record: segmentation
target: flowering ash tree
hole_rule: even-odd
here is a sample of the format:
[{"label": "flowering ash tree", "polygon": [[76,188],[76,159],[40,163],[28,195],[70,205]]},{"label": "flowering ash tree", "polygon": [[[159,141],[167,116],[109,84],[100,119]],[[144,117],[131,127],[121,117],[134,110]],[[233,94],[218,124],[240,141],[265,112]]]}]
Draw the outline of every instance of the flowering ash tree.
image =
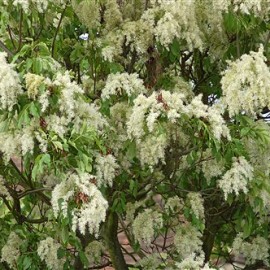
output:
[{"label": "flowering ash tree", "polygon": [[264,116],[270,106],[270,22],[270,0],[25,0],[0,0],[0,187],[1,269],[80,269],[100,269],[111,265],[115,270],[156,269],[216,269],[239,253],[245,257],[245,270],[269,266],[270,156],[270,128]]}]

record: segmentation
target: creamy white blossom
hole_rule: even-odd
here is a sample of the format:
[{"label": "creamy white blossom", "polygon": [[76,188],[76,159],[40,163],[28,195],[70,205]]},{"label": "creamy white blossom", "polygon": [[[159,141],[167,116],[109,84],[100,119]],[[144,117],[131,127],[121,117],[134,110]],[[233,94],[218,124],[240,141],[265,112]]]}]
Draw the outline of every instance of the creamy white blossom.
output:
[{"label": "creamy white blossom", "polygon": [[1,260],[2,262],[6,262],[12,269],[17,269],[17,261],[21,254],[20,249],[20,245],[22,244],[22,240],[21,239],[15,232],[11,232],[7,240],[7,242],[3,247],[1,251]]},{"label": "creamy white blossom", "polygon": [[70,120],[63,116],[61,116],[61,117],[56,114],[52,114],[48,116],[45,119],[47,125],[46,129],[54,132],[62,138],[68,129],[67,127],[70,122],[68,121]]},{"label": "creamy white blossom", "polygon": [[196,252],[201,253],[202,251],[202,239],[201,241],[202,234],[194,227],[190,224],[186,224],[184,225],[178,226],[176,233],[174,237],[174,244],[178,253],[183,259],[187,257]]},{"label": "creamy white blossom", "polygon": [[38,101],[41,105],[41,112],[45,112],[49,105],[49,100],[48,100],[50,93],[49,91],[45,91],[38,97]]},{"label": "creamy white blossom", "polygon": [[7,64],[6,57],[7,57],[6,53],[0,52],[0,109],[4,110],[8,110],[11,111],[13,107],[17,102],[17,98],[22,92],[22,90],[20,84],[19,75],[14,70],[14,66],[8,63]]},{"label": "creamy white blossom", "polygon": [[174,213],[178,213],[182,210],[184,203],[182,199],[177,196],[173,196],[175,197],[170,197],[166,202],[164,207],[166,212],[169,214]]},{"label": "creamy white blossom", "polygon": [[204,260],[204,254],[202,253],[199,255],[198,255],[194,253],[189,254],[184,260],[179,263],[176,263],[177,269],[182,270],[192,270],[190,269],[199,270],[214,270],[217,268],[210,268],[207,262],[205,265]]},{"label": "creamy white blossom", "polygon": [[100,241],[93,241],[89,243],[85,249],[85,253],[87,257],[90,264],[95,263],[99,263],[101,260],[102,256],[105,251],[105,247],[103,243]]},{"label": "creamy white blossom", "polygon": [[247,264],[254,264],[257,260],[264,261],[265,264],[268,265],[269,253],[269,248],[270,248],[268,240],[266,238],[259,236],[257,236],[254,238],[249,242],[245,240],[244,239],[242,233],[238,234],[233,243],[232,247],[233,251],[237,254],[242,254],[245,258],[246,265]]},{"label": "creamy white blossom", "polygon": [[18,153],[19,142],[15,139],[15,136],[11,133],[0,133],[0,141],[1,141],[0,145],[0,149],[3,154],[4,161],[7,163],[10,159],[10,158]]},{"label": "creamy white blossom", "polygon": [[150,135],[146,136],[144,140],[140,142],[138,146],[139,156],[142,166],[147,165],[153,166],[157,164],[160,160],[163,163],[165,163],[165,152],[167,145],[168,147],[168,142],[167,138],[165,134],[160,134],[162,135]]},{"label": "creamy white blossom", "polygon": [[22,155],[24,155],[29,152],[29,153],[33,153],[34,145],[34,139],[32,127],[31,126],[23,129],[22,130],[20,134],[20,139],[21,149]]},{"label": "creamy white blossom", "polygon": [[76,115],[75,110],[78,108],[79,104],[76,100],[77,95],[79,94],[83,94],[83,90],[73,81],[72,82],[69,74],[67,70],[64,74],[58,73],[54,81],[53,82],[54,85],[59,87],[61,92],[61,97],[59,100],[59,108],[62,113],[66,117],[68,121],[71,121],[73,117],[74,119],[75,113]]},{"label": "creamy white blossom", "polygon": [[47,140],[47,134],[44,132],[40,130],[38,131],[40,132],[36,131],[34,132],[36,140],[38,141],[39,147],[42,152],[45,153],[47,152],[48,141]]},{"label": "creamy white blossom", "polygon": [[241,156],[242,157],[235,158],[234,156],[231,169],[228,170],[219,181],[218,185],[222,190],[224,193],[225,200],[227,200],[228,194],[234,193],[239,196],[239,192],[242,191],[245,193],[249,192],[248,191],[248,182],[252,180],[253,178],[253,168],[245,158]]},{"label": "creamy white blossom", "polygon": [[111,186],[113,185],[113,181],[117,173],[117,171],[119,168],[119,166],[116,161],[115,157],[111,154],[104,155],[100,154],[97,154],[96,158],[96,162],[95,169],[96,167],[97,184],[98,186],[105,185]]},{"label": "creamy white blossom", "polygon": [[187,199],[191,208],[192,211],[197,218],[200,219],[204,220],[204,207],[203,203],[204,201],[200,193],[196,192],[189,192],[187,196]]},{"label": "creamy white blossom", "polygon": [[223,76],[221,80],[223,95],[223,102],[228,106],[229,114],[232,116],[243,111],[254,116],[263,108],[270,105],[270,71],[266,63],[266,58],[263,54],[263,47],[261,46],[258,52],[250,52],[249,54],[245,54],[235,61],[228,61],[228,67],[222,74]]},{"label": "creamy white blossom", "polygon": [[68,210],[68,206],[70,201],[75,201],[78,206],[72,210],[72,230],[75,231],[78,229],[84,235],[87,228],[90,234],[94,234],[97,236],[99,232],[99,227],[101,222],[105,221],[108,204],[94,183],[95,177],[86,173],[83,173],[79,175],[75,174],[67,175],[65,180],[56,186],[52,192],[52,205],[55,217],[61,211],[65,217],[67,216]]},{"label": "creamy white blossom", "polygon": [[0,196],[4,196],[5,198],[9,200],[12,199],[12,198],[9,192],[8,191],[7,186],[6,188],[5,180],[1,174],[0,177]]},{"label": "creamy white blossom", "polygon": [[28,97],[33,99],[35,100],[39,93],[39,88],[43,82],[45,78],[42,76],[30,73],[27,73],[25,76],[26,87],[28,95]]},{"label": "creamy white blossom", "polygon": [[128,129],[128,133],[130,137],[135,137],[138,141],[145,133],[144,126],[146,125],[151,133],[152,133],[157,125],[158,119],[161,115],[166,115],[170,122],[174,123],[180,118],[181,114],[188,112],[187,108],[184,104],[184,100],[185,96],[181,93],[171,93],[168,91],[162,91],[159,93],[153,93],[149,98],[141,94],[134,101],[134,106],[131,114],[127,124]]},{"label": "creamy white blossom", "polygon": [[233,3],[234,10],[235,12],[239,11],[244,14],[251,14],[251,13],[262,18],[269,18],[270,4],[269,0],[234,0]]},{"label": "creamy white blossom", "polygon": [[167,47],[176,38],[182,39],[186,41],[189,49],[197,48],[202,49],[203,45],[202,34],[199,27],[199,22],[197,21],[196,8],[196,1],[194,0],[185,1],[181,0],[173,0],[169,1],[163,0],[165,1],[161,1],[161,10],[165,13],[157,23],[156,27],[154,28],[154,32],[161,44]]},{"label": "creamy white blossom", "polygon": [[[43,13],[47,10],[49,3],[50,2],[54,3],[54,1],[48,0],[12,0],[12,3],[15,7],[21,7],[25,13],[29,13],[30,9],[30,6],[32,5],[39,11],[37,12]],[[59,2],[59,1],[55,1],[56,3]],[[61,0],[60,1],[61,2]]]},{"label": "creamy white blossom", "polygon": [[37,252],[41,260],[45,262],[48,268],[52,270],[59,270],[63,269],[64,262],[65,262],[63,258],[61,259],[57,259],[58,249],[62,246],[52,238],[50,237],[48,237],[44,240],[40,241],[38,247]]},{"label": "creamy white blossom", "polygon": [[212,156],[211,149],[208,148],[203,154],[202,171],[208,183],[210,183],[211,179],[211,178],[221,176],[225,169],[222,161],[218,161]]},{"label": "creamy white blossom", "polygon": [[141,94],[134,101],[134,105],[132,109],[132,112],[127,123],[127,131],[130,138],[135,138],[139,142],[146,132],[145,125],[151,133],[158,128],[159,119],[166,117],[170,123],[176,123],[184,114],[190,118],[195,117],[201,119],[207,119],[213,132],[214,137],[218,140],[220,140],[222,136],[230,140],[231,138],[229,130],[222,116],[221,117],[222,111],[219,106],[210,107],[204,104],[201,99],[201,95],[194,97],[189,104],[185,105],[185,95],[182,93],[172,93],[163,90],[158,93],[153,93],[151,96],[147,97]]},{"label": "creamy white blossom", "polygon": [[30,0],[14,0],[13,3],[14,6],[21,6],[25,13],[26,12],[27,12],[29,8],[30,2]]},{"label": "creamy white blossom", "polygon": [[137,265],[141,267],[145,270],[154,270],[159,269],[159,266],[163,264],[162,263],[167,257],[167,255],[168,254],[159,252],[160,253],[155,253],[149,254],[138,261],[135,266]]},{"label": "creamy white blossom", "polygon": [[130,74],[126,73],[118,73],[114,74],[110,74],[107,79],[105,86],[102,91],[101,97],[104,99],[108,99],[110,96],[115,95],[128,95],[128,96],[141,94],[141,93],[145,92],[145,88],[143,84],[143,82],[139,77],[137,73]]},{"label": "creamy white blossom", "polygon": [[89,103],[82,100],[78,99],[77,103],[78,105],[75,112],[75,117],[73,121],[75,129],[78,130],[80,129],[83,123],[87,123],[88,126],[93,128],[101,132],[105,126],[109,125],[108,124],[106,120],[99,111],[99,107],[95,104],[93,103],[89,104]]},{"label": "creamy white blossom", "polygon": [[151,209],[145,209],[144,212],[139,213],[137,217],[135,219],[132,225],[133,233],[137,241],[142,244],[143,243],[147,245],[150,245],[153,238],[155,234],[155,230],[162,228],[163,224],[163,221],[161,213],[158,213],[158,212]]}]

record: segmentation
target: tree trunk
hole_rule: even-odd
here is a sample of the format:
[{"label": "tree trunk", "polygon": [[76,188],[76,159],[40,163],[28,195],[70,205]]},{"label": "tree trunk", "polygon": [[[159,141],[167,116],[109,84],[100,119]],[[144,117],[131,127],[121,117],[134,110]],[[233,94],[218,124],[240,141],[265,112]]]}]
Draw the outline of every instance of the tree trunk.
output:
[{"label": "tree trunk", "polygon": [[215,240],[216,233],[217,231],[217,227],[207,226],[207,224],[203,234],[203,245],[202,247],[205,254],[205,262],[207,262],[211,259],[210,258],[214,244]]},{"label": "tree trunk", "polygon": [[118,218],[117,214],[113,212],[109,212],[106,221],[104,225],[104,237],[109,253],[113,266],[116,270],[128,270],[127,264],[126,263],[122,252],[120,243],[119,243],[117,234],[118,228]]}]

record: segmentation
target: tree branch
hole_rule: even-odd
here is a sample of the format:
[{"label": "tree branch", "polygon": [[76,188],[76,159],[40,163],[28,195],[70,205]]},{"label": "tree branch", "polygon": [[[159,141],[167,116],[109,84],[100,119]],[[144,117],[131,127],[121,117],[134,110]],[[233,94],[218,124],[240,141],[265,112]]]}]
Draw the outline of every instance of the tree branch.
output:
[{"label": "tree branch", "polygon": [[14,53],[8,49],[4,43],[0,40],[0,48],[5,52],[11,57],[15,56],[14,55]]},{"label": "tree branch", "polygon": [[55,49],[55,45],[57,36],[60,29],[61,24],[64,17],[64,14],[68,5],[68,1],[65,6],[63,12],[62,10],[61,16],[58,23],[54,36],[52,44],[52,48],[51,55],[54,59]]}]

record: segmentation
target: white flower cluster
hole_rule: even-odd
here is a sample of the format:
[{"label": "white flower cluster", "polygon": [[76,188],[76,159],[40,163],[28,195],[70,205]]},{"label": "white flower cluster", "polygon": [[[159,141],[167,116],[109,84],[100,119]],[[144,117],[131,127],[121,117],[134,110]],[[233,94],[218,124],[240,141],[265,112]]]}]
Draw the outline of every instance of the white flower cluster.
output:
[{"label": "white flower cluster", "polygon": [[228,107],[230,117],[243,111],[255,116],[263,107],[270,106],[270,71],[265,62],[266,58],[263,54],[263,47],[261,46],[258,52],[250,52],[250,55],[245,54],[241,56],[241,58],[233,62],[229,61],[228,64],[228,68],[223,72],[223,76],[221,80],[222,89],[224,97],[223,96],[223,101]]},{"label": "white flower cluster", "polygon": [[26,87],[28,95],[28,97],[33,99],[35,100],[38,95],[39,91],[39,88],[43,82],[45,78],[42,76],[30,73],[27,73],[25,76]]},{"label": "white flower cluster", "polygon": [[29,12],[29,8],[31,4],[35,5],[38,11],[38,12],[43,13],[46,11],[48,6],[49,2],[48,0],[15,0],[11,2],[14,6],[18,6],[22,7],[23,11],[27,13]]},{"label": "white flower cluster", "polygon": [[48,152],[47,151],[48,142],[47,139],[47,134],[41,130],[39,132],[37,131],[34,132],[36,140],[38,141],[39,145],[39,149],[44,153]]},{"label": "white flower cluster", "polygon": [[[270,200],[269,185],[267,190],[261,190],[259,196],[261,199],[262,200],[264,209],[267,213],[267,215],[268,215],[270,208]],[[257,208],[255,207],[254,207],[255,209]]]},{"label": "white flower cluster", "polygon": [[117,103],[110,107],[110,114],[111,118],[119,130],[120,129],[125,129],[125,127],[124,125],[126,121],[130,110],[129,105],[127,102],[117,102]]},{"label": "white flower cluster", "polygon": [[[141,94],[135,99],[131,114],[127,122],[127,132],[130,139],[135,139],[139,150],[140,160],[143,165],[148,164],[151,166],[156,164],[160,161],[164,162],[166,148],[170,139],[167,133],[160,134],[160,120],[166,119],[168,123],[176,124],[178,119],[180,119],[182,115],[189,117],[204,118],[208,121],[212,130],[214,137],[218,140],[220,140],[222,135],[229,140],[231,139],[229,130],[224,120],[221,115],[222,112],[218,106],[210,107],[202,103],[200,95],[193,98],[190,104],[186,105],[184,104],[185,96],[181,93],[172,93],[163,90],[158,93],[153,93],[151,96],[147,97]],[[147,129],[151,133],[145,136]]]},{"label": "white flower cluster", "polygon": [[9,199],[13,199],[12,198],[9,193],[8,190],[5,185],[5,181],[2,175],[0,175],[0,196],[3,196],[7,198],[5,199],[11,200]]},{"label": "white flower cluster", "polygon": [[138,141],[145,133],[145,126],[144,119],[146,122],[146,126],[151,133],[157,126],[157,119],[161,116],[166,116],[171,123],[175,123],[180,118],[182,113],[189,116],[189,117],[206,118],[210,123],[214,136],[220,141],[221,135],[229,139],[230,139],[229,129],[227,127],[224,120],[221,115],[222,112],[218,106],[213,107],[209,107],[201,102],[201,94],[193,98],[190,104],[186,105],[184,104],[185,96],[181,93],[172,93],[163,90],[159,93],[154,93],[149,97],[140,94],[134,101],[134,106],[131,115],[127,124],[128,128],[128,133],[130,138],[135,137]]},{"label": "white flower cluster", "polygon": [[149,254],[137,262],[135,266],[140,266],[141,269],[148,270],[153,270],[160,269],[159,266],[166,260],[167,254],[158,252],[160,253],[155,253]]},{"label": "white flower cluster", "polygon": [[101,95],[102,99],[106,99],[110,98],[111,95],[129,95],[127,96],[137,95],[145,92],[145,88],[143,84],[143,82],[139,77],[137,73],[130,74],[126,73],[117,73],[115,74],[110,74],[107,79],[105,86],[102,91]]},{"label": "white flower cluster", "polygon": [[0,52],[0,109],[3,110],[7,110],[11,111],[13,107],[13,105],[17,103],[17,96],[22,93],[22,90],[20,84],[19,75],[14,71],[13,66],[13,65],[7,63],[6,58],[6,53],[4,53]]},{"label": "white flower cluster", "polygon": [[148,199],[149,194],[151,194],[151,192],[149,192],[147,196],[144,200],[136,201],[134,203],[128,202],[126,205],[126,215],[125,219],[127,223],[132,223],[134,219],[135,213],[137,209],[145,205],[146,200]]},{"label": "white flower cluster", "polygon": [[228,139],[229,140],[231,140],[230,132],[221,114],[223,113],[223,109],[221,106],[215,105],[211,107],[208,106],[204,104],[203,103],[201,99],[203,97],[200,95],[194,97],[189,105],[187,105],[190,117],[194,116],[197,118],[205,118],[210,124],[214,137],[218,140],[220,140],[222,136]]},{"label": "white flower cluster", "polygon": [[253,13],[256,16],[269,18],[270,5],[270,1],[268,0],[234,0],[233,3],[234,11],[239,11],[245,14],[249,14]]},{"label": "white flower cluster", "polygon": [[11,269],[17,269],[17,261],[20,256],[20,246],[22,242],[21,238],[15,233],[13,232],[11,232],[7,240],[7,242],[3,247],[1,251],[1,261],[7,263]]},{"label": "white flower cluster", "polygon": [[93,241],[89,243],[85,249],[85,253],[87,257],[90,264],[97,263],[99,263],[101,260],[102,255],[105,251],[105,248],[102,242],[98,241]]},{"label": "white flower cluster", "polygon": [[27,152],[32,153],[34,148],[34,144],[33,127],[31,126],[27,126],[29,127],[26,127],[21,130],[19,135],[17,139],[20,145],[21,154],[24,156]]},{"label": "white flower cluster", "polygon": [[64,259],[58,259],[57,257],[58,249],[62,246],[52,238],[50,237],[48,237],[44,240],[40,241],[38,247],[37,252],[41,260],[45,262],[48,268],[52,270],[59,270],[63,269],[64,261]]},{"label": "white flower cluster", "polygon": [[220,176],[224,171],[224,163],[223,165],[222,161],[218,161],[213,157],[211,153],[211,149],[208,148],[203,154],[202,171],[208,183],[210,183],[211,178]]},{"label": "white flower cluster", "polygon": [[235,158],[234,156],[231,169],[228,170],[219,181],[218,185],[222,190],[224,193],[225,200],[227,200],[228,194],[232,193],[233,191],[237,196],[239,193],[239,191],[243,191],[245,193],[249,192],[248,191],[247,186],[249,181],[252,180],[253,176],[253,168],[245,158],[241,156],[242,157]]},{"label": "white flower cluster", "polygon": [[153,238],[155,234],[155,230],[162,228],[163,224],[162,214],[155,211],[151,209],[145,209],[144,212],[139,213],[137,217],[135,219],[132,225],[133,233],[136,240],[141,244],[143,244],[150,245]]},{"label": "white flower cluster", "polygon": [[[75,130],[79,131],[84,123],[85,124],[90,127],[99,130],[103,128],[107,123],[103,116],[98,110],[99,109],[95,104],[91,104],[85,101],[81,96],[84,92],[82,88],[73,81],[72,81],[68,72],[63,73],[65,74],[57,73],[55,80],[51,82],[47,79],[45,79],[46,85],[54,88],[58,88],[60,93],[60,97],[58,101],[58,106],[59,112],[46,116],[45,120],[47,124],[47,129],[56,133],[61,137],[63,137],[67,130],[69,125],[70,124],[74,125]],[[48,99],[49,95],[49,91],[46,91],[39,96],[39,101],[42,106],[42,111],[45,111],[49,103]],[[38,139],[41,139],[40,135]]]},{"label": "white flower cluster", "polygon": [[[94,1],[82,0],[84,1],[73,1],[71,2],[72,6],[76,13],[79,18],[83,24],[87,27],[88,27],[89,31],[96,28],[100,25],[100,17],[99,6],[98,2]],[[88,15],[91,14],[91,16]]]},{"label": "white flower cluster", "polygon": [[174,237],[174,244],[179,255],[184,259],[194,253],[202,253],[202,243],[201,239],[202,235],[197,229],[190,224],[186,224],[178,227],[176,233]]},{"label": "white flower cluster", "polygon": [[191,192],[187,194],[187,199],[192,211],[197,218],[203,220],[204,220],[205,217],[204,212],[204,204],[203,206],[204,201],[201,194],[198,192]]},{"label": "white flower cluster", "polygon": [[141,19],[140,20],[134,21],[125,22],[125,24],[123,24],[123,33],[122,33],[125,38],[125,43],[126,45],[131,47],[131,51],[135,50],[139,53],[143,53],[147,51],[148,47],[152,45],[153,41],[153,36],[150,25]]},{"label": "white flower cluster", "polygon": [[192,270],[190,269],[199,270],[214,270],[217,268],[210,268],[207,262],[205,265],[204,260],[204,256],[202,252],[199,256],[194,253],[189,254],[184,260],[179,263],[176,263],[176,265],[177,269]]},{"label": "white flower cluster", "polygon": [[174,38],[182,39],[186,41],[189,49],[197,48],[202,49],[203,45],[202,34],[198,25],[197,19],[196,8],[196,1],[194,0],[185,1],[181,0],[171,0],[169,1],[165,0],[160,1],[161,5],[161,10],[165,13],[157,23],[157,25],[154,29],[154,33],[157,37],[161,44],[166,47],[171,44]]},{"label": "white flower cluster", "polygon": [[59,137],[63,137],[64,135],[67,131],[68,127],[67,127],[70,121],[64,116],[59,116],[56,114],[52,114],[45,117],[45,122],[47,123],[47,127],[46,128],[51,131],[55,132]]},{"label": "white flower cluster", "polygon": [[68,205],[69,201],[75,201],[78,207],[72,210],[72,228],[75,232],[78,228],[82,234],[85,234],[87,228],[90,234],[94,234],[97,235],[99,231],[99,227],[101,222],[105,221],[106,215],[106,211],[108,207],[108,203],[104,198],[101,193],[93,182],[96,181],[95,177],[86,173],[84,173],[79,175],[73,174],[66,176],[66,179],[56,186],[52,192],[52,205],[55,217],[62,210],[63,215],[67,217],[68,209]]},{"label": "white flower cluster", "polygon": [[150,132],[153,132],[156,127],[157,129],[157,119],[162,115],[166,115],[169,120],[173,123],[175,123],[182,113],[187,113],[188,111],[183,101],[184,95],[180,93],[171,93],[168,91],[162,91],[159,93],[153,93],[149,98],[141,94],[134,101],[134,106],[131,114],[129,119],[127,123],[127,128],[128,134],[130,138],[134,137],[138,142],[142,138],[145,133],[145,124]]},{"label": "white flower cluster", "polygon": [[34,138],[33,131],[34,123],[32,123],[33,125],[26,127],[21,130],[17,130],[13,132],[0,132],[0,151],[3,153],[4,161],[7,162],[9,161],[11,157],[18,155],[18,156],[23,155],[24,155],[28,152],[32,152],[34,148]]},{"label": "white flower cluster", "polygon": [[0,142],[1,140],[0,146],[0,150],[3,154],[4,161],[7,163],[10,159],[10,158],[18,153],[18,141],[15,135],[10,132],[3,132],[1,133],[0,134]]},{"label": "white flower cluster", "polygon": [[97,185],[99,186],[104,185],[106,186],[107,185],[111,187],[113,185],[113,181],[119,168],[119,166],[116,161],[115,157],[111,154],[106,155],[98,154],[97,154],[96,158],[96,162],[95,169],[96,167]]},{"label": "white flower cluster", "polygon": [[76,111],[75,119],[73,120],[74,126],[76,130],[79,130],[84,121],[88,126],[92,127],[97,130],[100,131],[108,124],[107,122],[100,112],[98,106],[93,103],[85,102],[82,100],[78,100],[78,105]]},{"label": "white flower cluster", "polygon": [[75,111],[79,105],[76,101],[76,96],[79,94],[83,94],[83,90],[73,81],[72,82],[69,74],[67,70],[64,74],[58,73],[55,80],[54,80],[53,84],[61,88],[61,97],[59,101],[59,104],[60,108],[59,108],[63,115],[65,115],[69,123],[75,116]]},{"label": "white flower cluster", "polygon": [[247,137],[243,140],[245,148],[247,151],[250,158],[250,162],[254,167],[257,171],[264,172],[265,175],[268,176],[270,175],[270,170],[269,166],[270,158],[269,151],[270,153],[270,128],[269,124],[265,121],[264,120],[260,120],[255,122],[252,124],[252,130],[254,129],[255,132],[258,132],[258,136],[259,138],[263,138],[263,145],[261,141],[262,140],[260,140],[253,138]]},{"label": "white flower cluster", "polygon": [[105,3],[105,8],[104,19],[106,26],[106,30],[110,30],[116,28],[122,21],[122,17],[123,15],[121,11],[120,10],[120,6],[117,0],[106,0]]},{"label": "white flower cluster", "polygon": [[164,208],[166,213],[170,214],[173,213],[173,214],[178,213],[182,210],[184,203],[182,199],[177,196],[172,197],[168,198],[168,199],[165,204]]},{"label": "white flower cluster", "polygon": [[269,265],[268,261],[269,257],[269,248],[270,248],[268,240],[260,236],[256,236],[251,242],[248,242],[244,240],[242,234],[238,234],[233,243],[232,247],[233,251],[237,254],[242,254],[245,258],[246,265],[247,264],[254,264],[257,260],[264,261],[266,265]]},{"label": "white flower cluster", "polygon": [[139,156],[142,166],[146,165],[146,164],[150,166],[151,167],[155,165],[160,161],[164,164],[165,162],[165,150],[168,145],[168,141],[166,135],[167,134],[162,134],[158,135],[149,135],[145,137],[143,141],[142,140],[138,146]]},{"label": "white flower cluster", "polygon": [[38,101],[41,105],[41,112],[45,112],[49,105],[49,100],[48,100],[50,93],[47,89],[46,91],[45,91],[41,94],[39,95],[38,100]]}]

